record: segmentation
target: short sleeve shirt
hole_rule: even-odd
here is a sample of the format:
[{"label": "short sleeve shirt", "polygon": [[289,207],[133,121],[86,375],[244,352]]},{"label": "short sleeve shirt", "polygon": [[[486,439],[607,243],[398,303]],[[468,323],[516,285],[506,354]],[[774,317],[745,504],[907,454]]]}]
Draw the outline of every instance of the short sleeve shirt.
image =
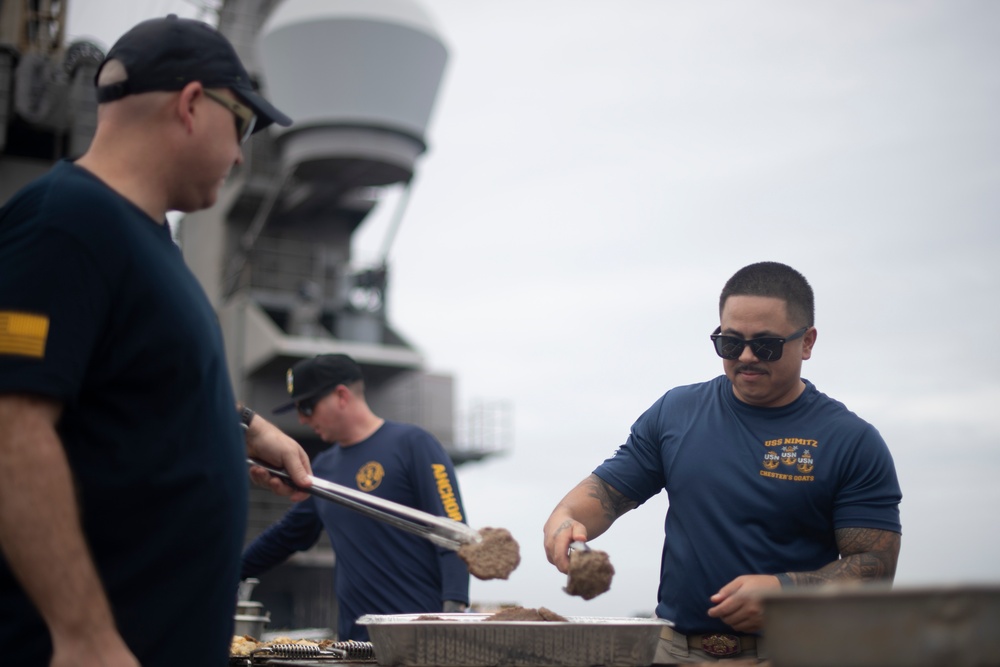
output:
[{"label": "short sleeve shirt", "polygon": [[710,596],[739,575],[815,570],[839,558],[834,530],[853,526],[900,532],[898,505],[901,495],[890,451],[875,428],[807,382],[803,394],[791,404],[776,408],[757,408],[737,400],[725,375],[708,382],[673,389],[651,406],[633,425],[628,440],[594,472],[618,491],[641,503],[665,488],[668,500],[657,614],[675,623],[679,633],[694,634],[732,631],[720,620],[707,617]]},{"label": "short sleeve shirt", "polygon": [[[64,406],[58,430],[76,482],[84,530],[123,636],[145,665],[155,664],[182,636],[186,647],[225,660],[231,629],[240,550],[246,523],[247,484],[245,454],[217,318],[199,283],[186,266],[165,221],[155,221],[82,168],[65,160],[12,198],[0,211],[0,392],[40,395],[58,400]],[[23,665],[48,651],[46,630],[8,569],[0,559],[0,642],[10,650],[24,650]]]}]

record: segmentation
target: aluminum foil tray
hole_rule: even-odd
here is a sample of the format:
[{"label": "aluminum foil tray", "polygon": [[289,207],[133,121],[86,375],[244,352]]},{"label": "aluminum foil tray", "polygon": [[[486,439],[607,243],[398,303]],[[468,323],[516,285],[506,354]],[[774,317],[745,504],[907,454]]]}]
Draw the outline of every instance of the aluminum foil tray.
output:
[{"label": "aluminum foil tray", "polygon": [[652,664],[662,628],[670,623],[657,619],[590,617],[567,617],[567,622],[501,621],[482,622],[491,614],[477,613],[431,614],[435,620],[416,620],[420,614],[362,616],[357,622],[367,626],[378,664],[387,667],[640,667]]}]

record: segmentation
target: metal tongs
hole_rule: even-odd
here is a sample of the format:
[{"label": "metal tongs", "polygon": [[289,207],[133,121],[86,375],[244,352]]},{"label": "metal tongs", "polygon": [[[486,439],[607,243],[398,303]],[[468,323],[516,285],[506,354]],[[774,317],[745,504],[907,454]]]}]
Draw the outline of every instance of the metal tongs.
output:
[{"label": "metal tongs", "polygon": [[286,471],[252,458],[247,458],[249,464],[263,468],[296,489],[342,505],[372,518],[420,536],[439,546],[457,551],[462,545],[481,543],[481,534],[467,525],[449,518],[435,515],[321,479],[310,475],[311,487],[304,488],[294,484]]},{"label": "metal tongs", "polygon": [[567,585],[562,589],[566,592],[571,594],[573,579],[572,556],[575,552],[584,553],[588,553],[592,550],[587,543],[580,541],[572,541],[569,545],[567,552],[567,554],[570,558],[570,565],[567,571]]}]

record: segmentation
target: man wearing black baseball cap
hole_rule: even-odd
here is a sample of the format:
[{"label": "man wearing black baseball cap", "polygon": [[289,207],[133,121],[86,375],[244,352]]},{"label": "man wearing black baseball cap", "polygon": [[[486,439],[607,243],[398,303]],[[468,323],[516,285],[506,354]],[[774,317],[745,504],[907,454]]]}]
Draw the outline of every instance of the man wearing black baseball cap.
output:
[{"label": "man wearing black baseball cap", "polygon": [[[368,641],[367,628],[355,622],[363,614],[433,613],[463,611],[468,605],[469,572],[454,550],[437,547],[428,541],[334,503],[309,498],[293,507],[283,518],[255,539],[245,550],[241,577],[258,577],[293,554],[312,547],[325,529],[338,559],[334,574],[338,611],[338,637],[342,640]],[[300,422],[311,427],[322,440],[333,445],[315,457],[312,465],[317,477],[429,513],[465,522],[466,518],[452,460],[434,436],[416,425],[382,419],[367,404],[362,370],[351,357],[341,354],[325,354],[298,362],[285,373],[290,401],[276,408],[275,413],[296,408]]]},{"label": "man wearing black baseball cap", "polygon": [[91,147],[76,163],[160,223],[168,210],[191,212],[214,205],[218,192],[233,167],[242,163],[242,145],[254,133],[274,123],[287,127],[293,121],[258,93],[232,45],[220,32],[203,22],[171,16],[141,22],[115,42],[97,72],[98,124]]},{"label": "man wearing black baseball cap", "polygon": [[[291,125],[292,120],[257,93],[234,48],[228,40],[216,30],[203,22],[170,15],[165,18],[148,20],[137,25],[120,38],[109,52],[96,77],[98,102],[105,103],[120,99],[128,95],[157,91],[180,91],[193,82],[198,82],[206,89],[228,89],[253,112],[240,134],[242,139],[275,122],[283,126]],[[120,63],[126,78],[105,83],[101,79],[104,68],[110,62]],[[236,107],[230,107],[237,116]]]},{"label": "man wearing black baseball cap", "polygon": [[[217,316],[172,239],[166,216],[168,210],[193,211],[211,206],[231,169],[242,161],[241,141],[272,122],[288,126],[291,120],[257,93],[231,45],[216,30],[202,23],[173,16],[140,23],[113,45],[97,76],[99,105],[96,132],[88,151],[76,161],[63,160],[0,208],[0,451],[0,640],[5,665],[174,665],[181,647],[189,664],[223,665],[228,655],[247,512],[247,455],[287,469],[299,486],[309,486],[310,459],[298,444],[251,410],[236,411]],[[250,470],[253,480],[294,498],[302,497],[257,467]]]},{"label": "man wearing black baseball cap", "polygon": [[350,386],[363,379],[361,368],[351,357],[343,354],[323,354],[310,359],[300,361],[286,371],[286,386],[291,400],[273,410],[276,415],[298,407],[301,413],[311,414],[313,407],[320,398],[340,385]]}]

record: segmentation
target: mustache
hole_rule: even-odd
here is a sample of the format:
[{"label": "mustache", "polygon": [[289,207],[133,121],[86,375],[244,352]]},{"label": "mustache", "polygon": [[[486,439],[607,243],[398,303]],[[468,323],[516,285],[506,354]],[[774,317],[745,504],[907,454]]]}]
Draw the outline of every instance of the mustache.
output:
[{"label": "mustache", "polygon": [[759,373],[763,374],[767,374],[767,369],[763,367],[750,364],[744,364],[736,367],[734,370],[735,373],[746,372]]}]

